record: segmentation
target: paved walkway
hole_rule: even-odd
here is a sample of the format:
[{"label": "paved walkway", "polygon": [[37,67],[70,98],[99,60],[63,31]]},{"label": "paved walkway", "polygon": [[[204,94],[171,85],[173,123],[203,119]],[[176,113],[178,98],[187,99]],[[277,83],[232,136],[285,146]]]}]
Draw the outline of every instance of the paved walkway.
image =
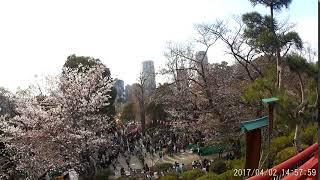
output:
[{"label": "paved walkway", "polygon": [[[190,152],[182,152],[184,153],[180,153],[172,155],[173,156],[166,155],[161,159],[160,160],[159,156],[153,156],[149,154],[145,157],[145,163],[147,163],[148,167],[151,167],[157,164],[166,163],[170,163],[174,164],[176,162],[180,163],[184,163],[186,165],[191,164],[193,160],[198,160],[201,158],[196,154],[194,154]],[[125,161],[125,158],[121,155],[118,160],[119,162],[116,168],[115,173],[115,178],[119,177],[120,175],[120,170],[122,166],[126,171],[130,170]],[[144,168],[143,167],[137,156],[131,156],[130,163],[131,168],[136,170]]]},{"label": "paved walkway", "polygon": [[[191,165],[192,161],[201,159],[199,155],[196,154],[189,151],[186,152],[174,154],[172,156],[166,155],[162,158],[160,159],[158,155],[153,156],[149,154],[145,157],[145,163],[147,163],[148,167],[152,167],[158,164],[165,163],[169,163],[173,164],[176,162],[185,164],[186,166]],[[120,169],[123,167],[127,173],[129,170],[129,168],[126,163],[125,159],[126,158],[121,155],[118,159],[118,164],[115,171],[115,176],[111,179],[120,177]],[[130,164],[131,168],[135,170],[139,170],[143,169],[143,166],[139,160],[137,156],[130,156]],[[210,160],[218,158],[218,154],[213,154],[215,155],[206,156],[202,156],[202,159],[206,158]],[[227,152],[223,154],[225,156]]]}]

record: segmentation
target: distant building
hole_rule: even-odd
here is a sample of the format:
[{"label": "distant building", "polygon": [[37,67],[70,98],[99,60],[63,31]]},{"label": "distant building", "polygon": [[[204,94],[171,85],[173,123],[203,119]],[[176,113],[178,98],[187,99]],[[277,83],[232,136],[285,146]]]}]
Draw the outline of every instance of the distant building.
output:
[{"label": "distant building", "polygon": [[116,100],[114,100],[118,103],[124,103],[125,101],[125,92],[124,85],[124,81],[119,79],[115,79],[115,86],[117,93]]},{"label": "distant building", "polygon": [[186,69],[182,66],[181,68],[177,70],[177,85],[179,89],[179,90],[183,91],[187,89],[189,85],[188,84],[188,70]]},{"label": "distant building", "polygon": [[9,95],[8,97],[5,93],[7,92],[1,92],[1,88],[0,91],[0,116],[2,116],[6,115],[11,117],[15,115],[15,106],[14,102],[10,100]]},{"label": "distant building", "polygon": [[143,61],[142,64],[142,76],[143,76],[145,80],[144,81],[145,94],[148,96],[153,94],[156,88],[155,74],[154,63],[153,61]]},{"label": "distant building", "polygon": [[204,67],[207,67],[208,65],[208,58],[206,52],[207,51],[199,51],[197,52],[196,52],[195,56],[195,60],[199,62],[196,64],[196,65],[198,69],[201,69],[201,65],[202,63]]},{"label": "distant building", "polygon": [[126,102],[133,101],[133,90],[132,85],[126,85],[125,88],[125,100]]}]

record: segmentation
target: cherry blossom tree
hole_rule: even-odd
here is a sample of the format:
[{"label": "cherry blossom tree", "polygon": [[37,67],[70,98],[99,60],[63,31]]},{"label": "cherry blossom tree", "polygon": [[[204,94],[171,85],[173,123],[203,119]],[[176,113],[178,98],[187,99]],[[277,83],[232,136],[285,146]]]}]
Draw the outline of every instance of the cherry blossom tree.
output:
[{"label": "cherry blossom tree", "polygon": [[30,179],[38,178],[49,170],[49,169],[68,166],[73,167],[77,166],[84,157],[89,161],[97,156],[95,150],[99,147],[107,145],[109,141],[108,134],[110,131],[111,123],[108,116],[99,112],[102,107],[108,105],[108,101],[110,97],[109,93],[113,85],[112,79],[102,76],[106,68],[101,62],[91,67],[80,66],[81,70],[68,68],[64,68],[62,73],[56,82],[54,87],[52,87],[50,93],[46,95],[36,95],[32,89],[18,92],[15,97],[17,115],[12,118],[1,116],[0,125],[0,142],[4,143],[8,158],[15,164],[14,171],[9,173],[23,172],[27,174]]},{"label": "cherry blossom tree", "polygon": [[230,66],[225,62],[217,63],[209,63],[205,60],[208,49],[215,42],[214,38],[207,37],[203,32],[199,32],[202,38],[195,42],[205,45],[206,49],[202,55],[197,57],[192,44],[170,44],[166,53],[167,61],[166,67],[163,71],[164,74],[170,77],[170,81],[162,89],[163,92],[158,95],[159,102],[164,103],[167,111],[171,116],[179,120],[186,121],[189,127],[193,127],[205,133],[208,139],[227,137],[239,137],[239,133],[240,121],[248,119],[253,112],[250,105],[243,102],[241,96],[243,95],[239,89],[243,89],[249,81],[246,77],[246,74],[238,64]]}]

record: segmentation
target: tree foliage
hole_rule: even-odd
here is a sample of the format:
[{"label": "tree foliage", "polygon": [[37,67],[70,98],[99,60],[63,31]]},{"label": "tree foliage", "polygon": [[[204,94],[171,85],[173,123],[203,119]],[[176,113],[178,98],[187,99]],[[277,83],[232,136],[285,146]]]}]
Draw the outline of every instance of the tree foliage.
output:
[{"label": "tree foliage", "polygon": [[[31,88],[23,92],[18,92],[15,97],[17,115],[11,118],[1,117],[0,125],[0,129],[3,133],[0,136],[0,142],[5,143],[5,149],[11,161],[14,162],[16,171],[25,172],[29,178],[34,179],[39,177],[48,170],[53,168],[69,166],[74,167],[80,164],[81,161],[90,161],[89,159],[96,158],[98,147],[107,146],[109,142],[108,133],[111,129],[111,123],[110,118],[105,114],[98,113],[102,107],[109,105],[110,93],[113,83],[111,79],[102,75],[105,71],[105,67],[102,63],[89,67],[83,67],[82,71],[75,69],[65,67],[61,76],[56,84],[57,88],[50,94],[44,95],[33,94]],[[14,172],[8,172],[9,174]]]},{"label": "tree foliage", "polygon": [[308,75],[310,77],[315,79],[316,81],[317,75],[317,70],[318,72],[316,65],[311,62],[307,62],[306,58],[305,58],[300,55],[296,53],[292,53],[288,55],[285,60],[287,64],[291,71],[295,72],[304,73]]},{"label": "tree foliage", "polygon": [[157,104],[154,102],[150,102],[146,110],[147,115],[149,115],[152,120],[166,120],[168,116],[168,114],[164,109],[164,105],[162,104]]},{"label": "tree foliage", "polygon": [[227,171],[227,167],[226,163],[220,160],[218,161],[213,162],[213,164],[211,164],[210,169],[210,171],[215,173],[217,174],[221,174],[226,171]]},{"label": "tree foliage", "polygon": [[251,5],[257,6],[255,5],[260,4],[270,8],[271,6],[273,10],[280,11],[283,7],[288,8],[292,1],[293,0],[251,0],[249,1],[253,4]]},{"label": "tree foliage", "polygon": [[[85,71],[86,68],[96,66],[94,65],[101,64],[101,60],[97,59],[91,57],[83,56],[70,55],[67,59],[63,67],[67,67],[73,69],[78,69],[78,71]],[[115,105],[114,105],[117,93],[116,88],[113,86],[108,94],[110,95],[109,103],[110,104],[102,107],[101,106],[100,113],[104,113],[108,115],[110,118],[114,118],[116,112],[115,109]],[[109,68],[105,67],[103,72],[102,75],[108,79],[112,80],[111,75]]]},{"label": "tree foliage", "polygon": [[[242,19],[246,27],[244,30],[244,38],[248,39],[249,44],[257,48],[255,49],[259,51],[271,55],[275,52],[277,48],[283,49],[284,54],[292,47],[290,46],[295,46],[296,48],[301,49],[303,45],[302,41],[297,32],[292,31],[286,32],[286,30],[279,26],[275,19],[271,19],[271,17],[267,15],[263,16],[257,12],[250,12],[252,13],[247,13],[242,16]],[[272,27],[273,25],[274,31],[277,33],[273,33]]]},{"label": "tree foliage", "polygon": [[11,117],[15,115],[16,114],[15,109],[15,102],[14,102],[12,97],[15,96],[12,93],[4,88],[1,88],[0,86],[0,117],[1,115],[3,116],[5,115]]},{"label": "tree foliage", "polygon": [[200,177],[204,175],[206,173],[201,170],[196,168],[197,169],[190,170],[182,173],[182,180],[193,180],[198,178],[199,177]]},{"label": "tree foliage", "polygon": [[133,119],[133,122],[136,118],[136,110],[135,103],[133,102],[128,102],[124,107],[121,113],[120,119],[126,121],[132,121]]}]

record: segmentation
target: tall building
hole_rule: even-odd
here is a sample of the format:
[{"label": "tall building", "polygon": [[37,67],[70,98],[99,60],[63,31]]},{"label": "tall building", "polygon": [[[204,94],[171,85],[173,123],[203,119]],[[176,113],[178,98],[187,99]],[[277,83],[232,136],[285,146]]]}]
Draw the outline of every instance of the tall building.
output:
[{"label": "tall building", "polygon": [[203,67],[207,67],[208,63],[208,59],[207,55],[205,51],[200,51],[196,52],[195,56],[195,60],[198,61],[197,66],[196,64],[197,68],[201,68],[201,63],[205,66]]},{"label": "tall building", "polygon": [[125,94],[124,85],[124,81],[119,79],[115,79],[115,86],[117,93],[116,99],[115,101],[119,103],[123,103],[125,100]]},{"label": "tall building", "polygon": [[144,86],[147,97],[148,96],[153,94],[156,88],[155,75],[154,62],[152,61],[143,61],[142,64],[142,76],[144,79]]},{"label": "tall building", "polygon": [[126,102],[134,100],[133,99],[133,94],[132,85],[129,85],[129,84],[125,86],[125,100]]},{"label": "tall building", "polygon": [[177,69],[177,84],[178,88],[182,91],[185,91],[188,87],[189,86],[188,83],[188,71],[185,67],[184,69],[184,65],[183,67],[182,65],[180,69]]}]

